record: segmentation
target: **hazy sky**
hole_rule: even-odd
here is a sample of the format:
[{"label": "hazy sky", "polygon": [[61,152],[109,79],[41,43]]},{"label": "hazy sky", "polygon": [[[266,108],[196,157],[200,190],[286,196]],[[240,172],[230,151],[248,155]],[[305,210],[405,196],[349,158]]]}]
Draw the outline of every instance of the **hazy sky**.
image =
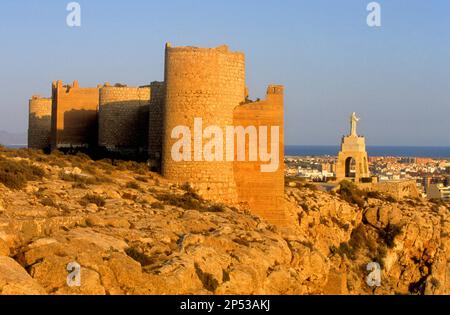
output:
[{"label": "hazy sky", "polygon": [[450,145],[450,0],[392,0],[378,1],[381,5],[381,28],[370,28],[366,23],[366,0],[332,0],[286,1],[237,0],[121,1],[79,0],[81,7],[81,28],[69,28],[66,24],[66,5],[71,1],[57,0],[1,0],[0,8],[0,130],[23,133],[27,128],[27,99],[34,94],[50,96],[51,80],[60,79],[70,83],[77,78],[82,86],[94,86],[98,83],[121,82],[130,85],[141,85],[163,78],[163,56],[165,43],[206,47],[228,44],[231,49],[246,52],[247,83],[252,98],[263,98],[268,84],[285,84],[286,144],[338,144],[342,134],[347,132],[349,114],[355,110],[361,118],[359,132],[365,134],[368,145]]}]

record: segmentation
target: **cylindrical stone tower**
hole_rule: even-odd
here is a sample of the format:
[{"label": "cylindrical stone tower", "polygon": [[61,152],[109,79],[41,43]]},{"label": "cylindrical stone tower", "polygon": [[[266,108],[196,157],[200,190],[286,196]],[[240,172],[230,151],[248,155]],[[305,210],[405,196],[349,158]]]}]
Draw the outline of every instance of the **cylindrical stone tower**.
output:
[{"label": "cylindrical stone tower", "polygon": [[[233,162],[225,160],[225,127],[233,125],[233,109],[245,100],[245,58],[243,53],[230,51],[226,45],[215,48],[172,47],[167,43],[165,59],[165,76],[166,92],[164,114],[163,156],[162,163],[162,175],[179,183],[190,182],[204,197],[214,200],[224,202],[233,202],[237,200],[236,187],[233,174]],[[198,141],[194,143],[194,118],[201,118],[203,130],[209,126],[216,126],[223,129],[224,137],[224,161],[205,161],[202,154],[200,160],[194,156],[194,150],[203,147]],[[176,143],[178,139],[172,139],[172,130],[178,126],[187,126],[191,132],[191,161],[175,161],[171,155],[172,146]],[[207,139],[202,139],[204,145]]]},{"label": "cylindrical stone tower", "polygon": [[51,125],[52,103],[52,98],[42,98],[38,96],[33,96],[29,101],[29,116],[28,139],[28,147],[34,149],[44,149],[49,148],[50,142]]}]

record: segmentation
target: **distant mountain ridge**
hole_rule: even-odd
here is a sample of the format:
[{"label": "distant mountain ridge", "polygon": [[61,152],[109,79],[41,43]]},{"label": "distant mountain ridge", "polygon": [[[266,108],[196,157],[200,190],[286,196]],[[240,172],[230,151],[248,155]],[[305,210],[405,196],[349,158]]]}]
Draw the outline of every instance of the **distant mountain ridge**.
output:
[{"label": "distant mountain ridge", "polygon": [[0,130],[0,144],[5,145],[23,145],[27,144],[27,135],[24,131],[24,133],[11,133],[6,131]]}]

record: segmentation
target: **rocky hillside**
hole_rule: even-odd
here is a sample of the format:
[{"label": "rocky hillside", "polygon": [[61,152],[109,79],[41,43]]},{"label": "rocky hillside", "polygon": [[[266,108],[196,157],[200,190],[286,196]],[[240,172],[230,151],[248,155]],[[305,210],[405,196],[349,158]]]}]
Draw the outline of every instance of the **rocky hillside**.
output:
[{"label": "rocky hillside", "polygon": [[[450,226],[449,205],[409,199],[399,201],[378,193],[366,193],[347,183],[336,192],[328,193],[317,190],[314,186],[298,182],[288,182],[286,189],[286,208],[291,219],[290,227],[276,227],[249,213],[244,206],[228,206],[205,201],[187,185],[177,186],[148,171],[146,165],[131,162],[93,161],[84,155],[66,156],[59,153],[44,155],[34,151],[0,149],[0,293],[5,294],[450,294]],[[366,282],[368,262],[378,262],[381,267],[381,286],[370,287]],[[81,265],[81,286],[67,286],[68,266],[71,262]]]}]

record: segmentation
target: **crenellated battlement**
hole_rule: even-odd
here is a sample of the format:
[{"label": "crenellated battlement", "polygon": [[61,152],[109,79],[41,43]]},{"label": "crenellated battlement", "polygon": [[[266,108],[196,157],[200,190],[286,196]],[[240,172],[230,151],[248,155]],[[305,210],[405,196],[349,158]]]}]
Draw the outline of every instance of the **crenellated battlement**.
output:
[{"label": "crenellated battlement", "polygon": [[274,94],[279,95],[283,95],[284,93],[284,86],[280,85],[269,85],[267,89],[267,90],[266,94],[269,95]]}]

